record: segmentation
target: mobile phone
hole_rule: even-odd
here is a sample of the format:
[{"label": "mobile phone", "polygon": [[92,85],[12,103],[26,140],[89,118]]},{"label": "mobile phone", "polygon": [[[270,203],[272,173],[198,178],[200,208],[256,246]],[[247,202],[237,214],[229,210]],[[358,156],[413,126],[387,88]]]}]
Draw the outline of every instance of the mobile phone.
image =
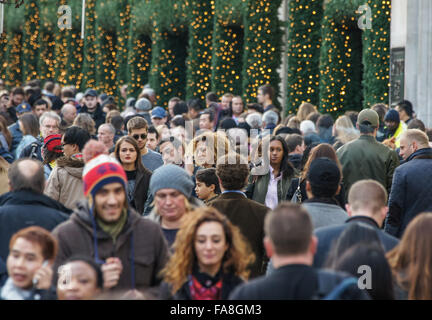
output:
[{"label": "mobile phone", "polygon": [[[37,278],[33,278],[32,283],[33,281],[33,286],[36,287],[38,283],[38,279]],[[49,261],[47,260],[45,260],[42,265],[42,268],[47,266],[49,263]]]}]

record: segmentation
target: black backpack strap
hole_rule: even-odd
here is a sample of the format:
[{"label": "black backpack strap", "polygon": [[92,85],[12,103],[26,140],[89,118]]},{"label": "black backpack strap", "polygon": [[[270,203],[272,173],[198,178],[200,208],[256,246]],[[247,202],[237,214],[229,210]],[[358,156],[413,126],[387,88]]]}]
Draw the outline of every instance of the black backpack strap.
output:
[{"label": "black backpack strap", "polygon": [[33,142],[31,145],[31,151],[29,157],[30,159],[37,158],[38,158],[36,151],[39,145],[37,144],[39,143]]}]

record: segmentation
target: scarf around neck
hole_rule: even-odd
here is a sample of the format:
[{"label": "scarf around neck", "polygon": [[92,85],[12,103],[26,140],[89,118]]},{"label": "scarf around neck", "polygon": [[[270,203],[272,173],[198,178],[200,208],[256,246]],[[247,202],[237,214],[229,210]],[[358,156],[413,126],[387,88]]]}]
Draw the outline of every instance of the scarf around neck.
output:
[{"label": "scarf around neck", "polygon": [[122,213],[119,220],[117,222],[113,223],[107,223],[105,222],[97,216],[96,219],[97,223],[104,232],[105,232],[112,237],[113,241],[116,242],[118,236],[121,232],[127,220],[127,209],[123,209]]}]

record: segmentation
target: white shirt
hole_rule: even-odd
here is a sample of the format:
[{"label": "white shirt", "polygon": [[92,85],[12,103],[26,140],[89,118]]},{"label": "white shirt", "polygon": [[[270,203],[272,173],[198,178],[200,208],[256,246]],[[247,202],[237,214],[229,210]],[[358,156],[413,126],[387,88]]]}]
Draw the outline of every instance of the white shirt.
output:
[{"label": "white shirt", "polygon": [[278,192],[277,194],[278,182],[281,180],[282,176],[281,172],[277,178],[275,178],[273,173],[273,169],[270,165],[269,167],[270,175],[270,179],[266,196],[265,201],[265,205],[269,208],[273,210],[277,207],[278,203]]}]

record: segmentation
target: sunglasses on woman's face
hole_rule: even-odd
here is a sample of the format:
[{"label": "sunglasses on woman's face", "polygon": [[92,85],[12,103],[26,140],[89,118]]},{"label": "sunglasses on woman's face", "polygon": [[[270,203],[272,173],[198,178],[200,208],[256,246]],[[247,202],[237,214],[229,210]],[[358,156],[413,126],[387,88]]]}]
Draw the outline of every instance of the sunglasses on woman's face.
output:
[{"label": "sunglasses on woman's face", "polygon": [[133,137],[136,141],[137,140],[140,138],[143,140],[147,138],[147,134],[139,134],[141,135],[137,134],[134,134]]}]

